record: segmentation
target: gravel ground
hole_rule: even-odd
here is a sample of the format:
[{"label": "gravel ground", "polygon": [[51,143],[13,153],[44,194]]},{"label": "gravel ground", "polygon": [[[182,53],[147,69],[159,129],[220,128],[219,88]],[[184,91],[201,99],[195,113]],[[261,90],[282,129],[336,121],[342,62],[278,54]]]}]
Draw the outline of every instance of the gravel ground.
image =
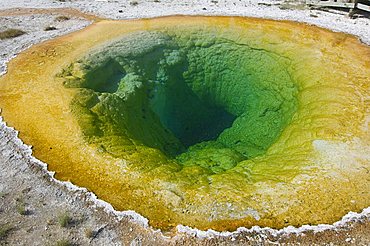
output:
[{"label": "gravel ground", "polygon": [[[137,217],[138,223],[130,215],[122,214],[119,218],[103,207],[95,207],[90,195],[83,191],[74,191],[55,181],[31,155],[31,150],[22,144],[14,130],[0,123],[0,245],[56,245],[66,240],[76,245],[243,245],[247,244],[256,245],[330,245],[370,245],[370,214],[368,210],[355,217],[355,221],[340,223],[334,228],[325,226],[297,233],[298,230],[290,228],[284,231],[263,230],[259,228],[221,235],[213,232],[203,232],[182,227],[165,235],[148,227],[144,218]],[[115,19],[123,19],[177,14],[230,15],[253,16],[280,19],[298,20],[359,36],[363,42],[370,44],[370,20],[365,18],[351,20],[342,13],[331,13],[315,10],[308,10],[298,2],[294,4],[280,1],[212,1],[172,1],[168,0],[154,1],[122,1],[101,0],[97,1],[77,0],[64,2],[47,0],[0,1],[0,31],[10,28],[17,28],[27,32],[25,35],[9,40],[0,40],[0,74],[5,72],[7,62],[21,51],[33,44],[77,30],[89,25],[93,18],[68,9],[30,10],[19,9],[5,10],[11,8],[60,8],[73,7],[85,12]],[[69,16],[69,20],[57,21],[56,16]],[[1,232],[7,225],[11,229],[2,237]],[[47,26],[54,26],[57,30],[45,31]],[[62,225],[64,220],[70,221],[64,228]]]}]

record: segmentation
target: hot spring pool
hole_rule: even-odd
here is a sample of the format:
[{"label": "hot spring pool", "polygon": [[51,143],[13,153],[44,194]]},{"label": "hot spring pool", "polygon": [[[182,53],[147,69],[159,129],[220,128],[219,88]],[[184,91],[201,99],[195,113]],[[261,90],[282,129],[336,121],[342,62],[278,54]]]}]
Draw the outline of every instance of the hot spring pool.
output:
[{"label": "hot spring pool", "polygon": [[153,227],[167,230],[179,224],[205,229],[228,230],[256,225],[277,228],[293,225],[332,223],[350,211],[358,211],[370,205],[369,172],[370,165],[369,102],[370,48],[351,36],[298,23],[234,17],[166,17],[162,18],[127,21],[101,21],[79,32],[37,45],[22,53],[10,63],[8,74],[0,79],[0,107],[5,121],[19,130],[21,139],[32,146],[37,158],[47,163],[58,179],[67,180],[92,191],[119,210],[134,210],[147,218]]}]

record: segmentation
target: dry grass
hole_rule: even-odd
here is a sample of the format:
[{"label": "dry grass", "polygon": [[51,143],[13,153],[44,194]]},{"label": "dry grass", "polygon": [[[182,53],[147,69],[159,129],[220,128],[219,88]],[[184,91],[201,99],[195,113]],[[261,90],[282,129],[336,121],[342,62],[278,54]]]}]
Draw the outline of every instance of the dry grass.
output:
[{"label": "dry grass", "polygon": [[0,240],[4,239],[5,238],[6,238],[13,228],[12,226],[8,224],[3,224],[5,225],[0,225]]},{"label": "dry grass", "polygon": [[24,202],[20,202],[16,205],[18,206],[16,207],[19,214],[22,215],[27,215],[28,213],[27,209],[26,208],[26,204]]},{"label": "dry grass", "polygon": [[56,242],[56,246],[73,246],[73,242],[72,244],[69,240],[63,239],[64,240],[60,240]]},{"label": "dry grass", "polygon": [[95,237],[96,236],[96,232],[93,230],[89,228],[88,228],[83,232],[85,232],[85,236],[90,239]]},{"label": "dry grass", "polygon": [[3,192],[0,192],[0,199],[2,199],[6,197],[7,193]]},{"label": "dry grass", "polygon": [[55,21],[63,22],[64,21],[70,20],[70,17],[66,16],[59,16],[55,18]]},{"label": "dry grass", "polygon": [[19,29],[7,29],[7,30],[0,32],[0,38],[1,40],[6,39],[14,38],[22,35],[26,33],[26,32],[23,31]]},{"label": "dry grass", "polygon": [[72,217],[67,213],[63,213],[65,214],[61,214],[58,218],[58,222],[60,226],[65,228],[71,225],[73,220],[72,221]]}]

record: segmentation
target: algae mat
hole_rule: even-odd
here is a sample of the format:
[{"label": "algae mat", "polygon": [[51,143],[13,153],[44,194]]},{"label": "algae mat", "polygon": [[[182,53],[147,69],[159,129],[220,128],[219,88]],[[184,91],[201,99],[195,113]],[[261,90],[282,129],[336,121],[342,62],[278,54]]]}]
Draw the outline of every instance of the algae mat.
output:
[{"label": "algae mat", "polygon": [[47,163],[58,179],[67,180],[92,191],[119,210],[134,210],[147,218],[153,227],[168,230],[179,224],[205,229],[234,230],[240,226],[249,227],[256,225],[280,228],[290,225],[333,223],[350,211],[358,211],[370,205],[370,165],[369,102],[370,48],[351,36],[297,23],[234,17],[167,17],[163,18],[123,21],[100,21],[79,32],[37,45],[22,53],[9,64],[8,74],[0,79],[0,105],[5,122],[19,130],[21,139],[32,146],[35,157]]}]

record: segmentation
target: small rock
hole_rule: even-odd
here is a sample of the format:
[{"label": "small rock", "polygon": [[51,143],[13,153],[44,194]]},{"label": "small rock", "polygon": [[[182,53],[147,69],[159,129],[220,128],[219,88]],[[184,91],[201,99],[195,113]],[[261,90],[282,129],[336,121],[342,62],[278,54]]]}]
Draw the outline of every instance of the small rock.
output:
[{"label": "small rock", "polygon": [[58,29],[57,28],[53,26],[48,26],[46,27],[45,27],[44,31],[50,31]]}]

